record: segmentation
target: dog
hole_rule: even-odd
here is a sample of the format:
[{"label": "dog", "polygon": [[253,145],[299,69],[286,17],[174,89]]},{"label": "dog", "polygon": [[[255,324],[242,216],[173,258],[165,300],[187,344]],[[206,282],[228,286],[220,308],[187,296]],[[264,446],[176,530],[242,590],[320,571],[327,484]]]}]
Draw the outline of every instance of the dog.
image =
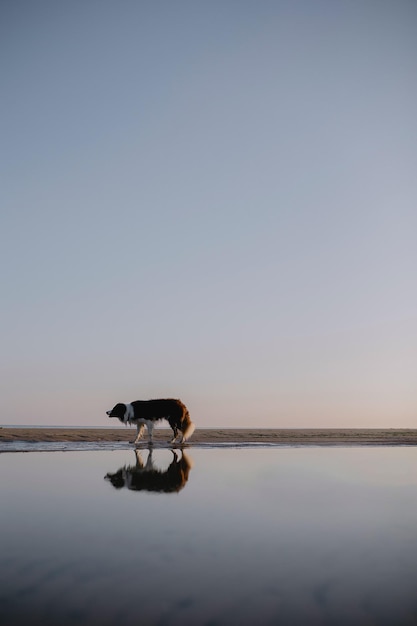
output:
[{"label": "dog", "polygon": [[190,419],[189,413],[185,405],[179,399],[155,399],[143,401],[140,400],[129,403],[118,403],[110,410],[105,413],[111,418],[118,418],[123,424],[134,424],[137,428],[137,432],[135,440],[131,443],[138,443],[142,436],[146,424],[150,446],[154,443],[152,438],[154,425],[157,421],[164,419],[168,421],[173,431],[173,436],[169,443],[173,444],[176,440],[179,434],[181,434],[180,440],[177,443],[183,444],[194,432],[195,426]]},{"label": "dog", "polygon": [[133,491],[144,491],[164,493],[177,493],[183,489],[188,480],[190,471],[193,466],[192,460],[182,450],[180,459],[176,452],[172,449],[173,458],[169,466],[164,470],[159,469],[154,465],[153,458],[153,450],[151,447],[148,452],[148,457],[145,465],[139,450],[135,448],[136,464],[122,467],[115,473],[107,473],[105,477],[116,489],[126,488]]}]

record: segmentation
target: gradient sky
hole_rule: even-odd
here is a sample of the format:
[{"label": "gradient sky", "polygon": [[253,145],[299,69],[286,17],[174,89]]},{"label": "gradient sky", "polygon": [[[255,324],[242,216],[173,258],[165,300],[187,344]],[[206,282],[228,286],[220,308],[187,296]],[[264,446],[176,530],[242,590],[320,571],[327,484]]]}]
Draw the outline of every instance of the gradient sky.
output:
[{"label": "gradient sky", "polygon": [[1,416],[2,424],[109,425],[104,412],[117,402],[156,397],[179,397],[187,404],[197,427],[417,427],[417,3],[412,0],[275,0],[145,1],[135,0],[2,0],[0,7],[1,121],[1,235],[2,277]]}]

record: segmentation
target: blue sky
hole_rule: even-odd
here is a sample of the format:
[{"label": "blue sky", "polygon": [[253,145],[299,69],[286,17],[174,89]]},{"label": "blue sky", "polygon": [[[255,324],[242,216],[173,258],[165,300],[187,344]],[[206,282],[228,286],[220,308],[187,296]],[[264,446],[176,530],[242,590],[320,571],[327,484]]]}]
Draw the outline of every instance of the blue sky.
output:
[{"label": "blue sky", "polygon": [[417,255],[417,4],[412,1],[173,1],[2,1],[0,9],[0,57],[2,86],[1,227],[2,284],[1,424],[107,425],[105,411],[118,401],[177,396],[186,403],[197,426],[251,427],[417,427],[417,294],[416,283]]}]

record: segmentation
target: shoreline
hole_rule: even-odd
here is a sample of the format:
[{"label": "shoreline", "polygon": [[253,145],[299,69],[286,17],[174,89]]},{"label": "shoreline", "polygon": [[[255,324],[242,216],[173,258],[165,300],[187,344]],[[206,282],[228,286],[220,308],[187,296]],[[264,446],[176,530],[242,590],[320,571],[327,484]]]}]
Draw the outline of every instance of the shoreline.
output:
[{"label": "shoreline", "polygon": [[[251,443],[309,445],[399,445],[417,446],[417,429],[355,429],[342,428],[338,429],[325,428],[299,429],[269,429],[227,428],[221,429],[197,428],[187,445],[217,443],[228,444]],[[17,442],[37,443],[44,442],[128,442],[133,440],[136,434],[136,428],[93,428],[13,427],[0,427],[0,443]],[[154,430],[154,443],[166,442],[172,432],[168,429]],[[145,444],[147,440],[146,433],[142,440]]]}]

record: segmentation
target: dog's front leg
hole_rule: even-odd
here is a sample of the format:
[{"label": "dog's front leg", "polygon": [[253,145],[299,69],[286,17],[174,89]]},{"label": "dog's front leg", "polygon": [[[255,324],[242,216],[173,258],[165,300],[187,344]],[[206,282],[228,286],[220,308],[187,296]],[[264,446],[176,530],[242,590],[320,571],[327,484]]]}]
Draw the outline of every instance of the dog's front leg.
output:
[{"label": "dog's front leg", "polygon": [[144,426],[144,424],[137,424],[137,431],[136,438],[130,443],[138,443],[141,438],[143,434]]},{"label": "dog's front leg", "polygon": [[146,424],[148,432],[148,445],[151,446],[153,445],[153,429],[154,425],[152,421],[147,419]]}]

